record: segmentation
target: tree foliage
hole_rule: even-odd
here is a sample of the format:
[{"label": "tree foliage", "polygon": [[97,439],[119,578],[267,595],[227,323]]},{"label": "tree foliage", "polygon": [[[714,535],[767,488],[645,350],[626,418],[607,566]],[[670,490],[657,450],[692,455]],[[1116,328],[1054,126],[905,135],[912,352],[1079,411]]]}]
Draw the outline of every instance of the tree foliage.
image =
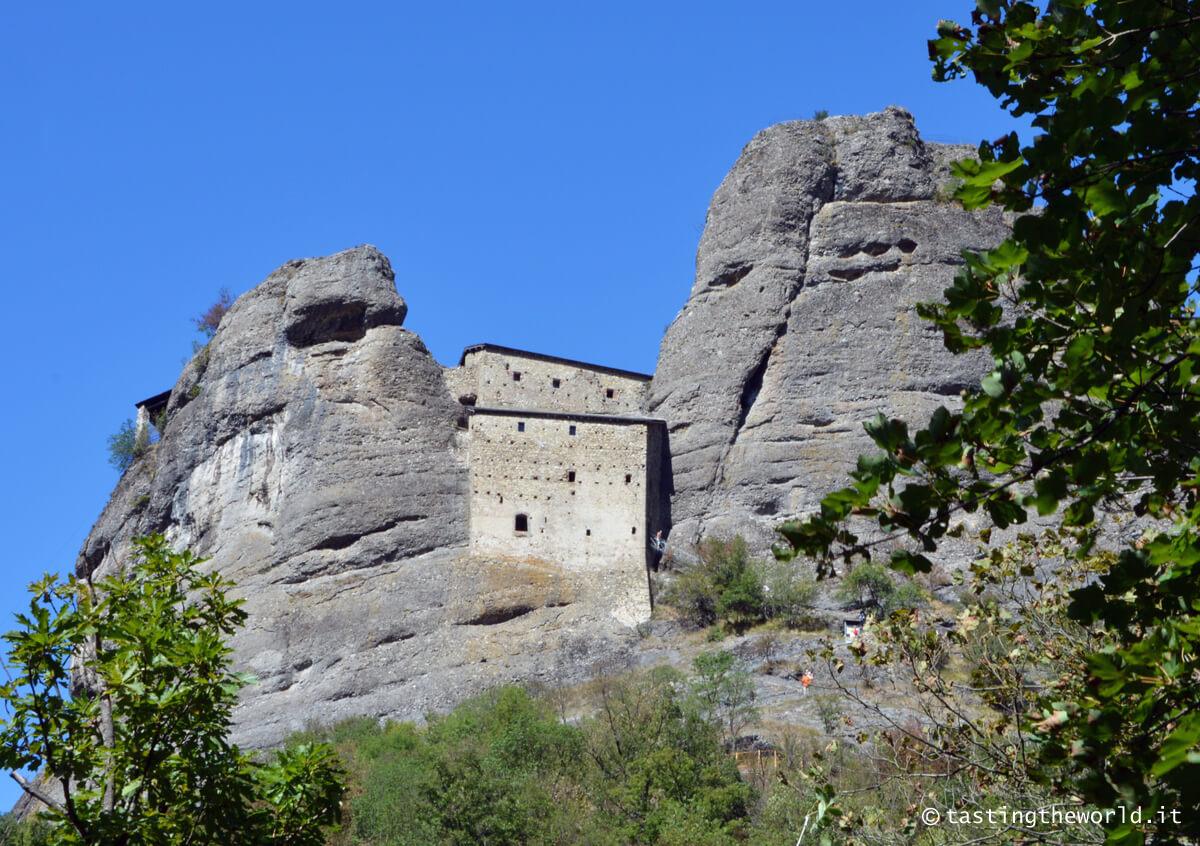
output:
[{"label": "tree foliage", "polygon": [[146,450],[149,446],[148,433],[140,433],[132,419],[126,419],[115,433],[108,438],[109,464],[120,473],[124,473]]},{"label": "tree foliage", "polygon": [[759,714],[754,705],[756,695],[751,675],[732,653],[723,651],[702,653],[694,659],[693,665],[696,675],[691,685],[691,693],[698,712],[709,722],[718,727],[724,744],[729,748],[737,741],[745,727],[757,719]]},{"label": "tree foliage", "polygon": [[260,844],[305,846],[323,843],[323,829],[337,822],[342,790],[340,770],[328,747],[309,745],[284,750],[267,763],[256,762],[227,741],[238,692],[250,680],[230,670],[230,649],[225,641],[245,620],[239,602],[228,597],[229,583],[217,574],[204,574],[192,553],[172,551],[162,536],[135,540],[136,557],[128,571],[99,580],[47,576],[32,586],[28,612],[17,616],[19,628],[6,634],[12,676],[0,689],[7,717],[0,725],[0,767],[42,773],[36,782],[14,775],[26,793],[45,804],[54,844]]},{"label": "tree foliage", "polygon": [[[1086,685],[1086,657],[1116,641],[1103,626],[1075,622],[1069,615],[1072,594],[1112,564],[1109,553],[1081,559],[1074,556],[1075,536],[1068,530],[1052,530],[1040,535],[1022,535],[1009,544],[987,550],[960,575],[963,604],[953,627],[930,626],[923,615],[900,612],[879,620],[850,648],[860,673],[844,673],[845,650],[828,642],[813,655],[823,662],[834,691],[820,698],[832,713],[824,722],[827,734],[851,746],[819,765],[842,812],[839,843],[854,844],[1044,843],[1071,846],[1104,843],[1105,833],[1094,819],[1106,809],[1055,794],[1054,777],[1062,766],[1043,761],[1030,723],[1043,720],[1039,700],[1073,700]],[[914,811],[930,807],[942,815],[938,826]],[[1061,820],[1036,816],[1040,809],[1072,812]]]},{"label": "tree foliage", "polygon": [[698,627],[720,622],[735,630],[740,630],[764,619],[765,600],[762,576],[752,560],[743,537],[727,540],[707,537],[700,545],[698,562],[690,565],[676,576],[661,600],[680,611],[686,620]]},{"label": "tree foliage", "polygon": [[599,712],[586,728],[588,755],[594,765],[590,791],[604,819],[620,833],[620,843],[681,844],[680,831],[705,831],[705,844],[731,844],[747,822],[751,792],[720,743],[719,728],[691,706],[685,685],[674,671],[663,669],[616,680],[605,680],[601,687]]},{"label": "tree foliage", "polygon": [[234,299],[228,288],[221,288],[217,300],[200,315],[193,320],[198,332],[208,341],[213,337],[219,327],[221,320],[234,303]]},{"label": "tree foliage", "polygon": [[[1086,682],[1064,701],[1041,703],[1042,713],[1028,725],[1065,792],[1102,806],[1194,808],[1200,806],[1200,454],[1195,426],[1200,416],[1200,338],[1196,323],[1200,201],[1193,190],[1199,167],[1200,5],[1190,0],[1058,0],[1045,5],[1013,0],[980,0],[968,27],[943,21],[929,47],[939,81],[974,75],[1013,115],[1028,117],[1034,130],[1026,143],[1015,132],[979,146],[979,159],[958,164],[958,199],[969,209],[995,202],[1017,214],[1011,237],[995,249],[971,255],[941,303],[923,306],[953,352],[987,351],[995,367],[976,389],[965,391],[961,412],[940,408],[915,432],[905,421],[878,417],[865,427],[880,451],[860,457],[851,485],[825,496],[818,515],[780,527],[790,553],[817,556],[825,570],[907,537],[891,554],[891,565],[903,571],[923,570],[959,512],[982,512],[999,528],[1025,522],[1030,514],[1055,515],[1068,527],[1092,527],[1108,510],[1131,511],[1155,521],[1141,539],[1123,549],[1099,579],[1075,592],[1070,614],[1079,624],[1101,623],[1116,639],[1107,649],[1087,655]],[[1139,842],[1143,833],[1126,823],[1111,827],[1112,842]],[[873,521],[885,537],[864,534],[852,514]],[[1200,833],[1195,814],[1176,835]],[[1093,539],[1082,539],[1077,554],[1087,555]]]},{"label": "tree foliage", "polygon": [[862,561],[853,566],[844,576],[838,586],[837,594],[839,599],[853,607],[880,612],[885,615],[901,609],[913,609],[925,604],[925,595],[915,583],[906,579],[899,579],[883,565],[874,561]]},{"label": "tree foliage", "polygon": [[629,844],[733,846],[748,820],[751,792],[718,742],[718,729],[696,712],[677,673],[667,670],[601,680],[596,715],[569,723],[519,687],[501,688],[466,702],[447,715],[432,717],[427,727],[357,721],[333,729],[330,735],[362,783],[350,804],[352,842],[379,846],[428,846],[432,844],[591,844],[595,846]]}]

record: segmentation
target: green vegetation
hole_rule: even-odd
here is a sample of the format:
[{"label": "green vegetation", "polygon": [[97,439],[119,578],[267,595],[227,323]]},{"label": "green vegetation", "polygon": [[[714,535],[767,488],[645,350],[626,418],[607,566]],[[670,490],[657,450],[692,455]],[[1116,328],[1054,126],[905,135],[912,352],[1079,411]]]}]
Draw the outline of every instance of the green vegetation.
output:
[{"label": "green vegetation", "polygon": [[139,436],[136,425],[132,419],[126,419],[121,425],[117,432],[108,437],[109,462],[119,473],[124,473],[149,447],[148,432]]},{"label": "green vegetation", "polygon": [[760,569],[762,576],[764,599],[763,608],[764,616],[769,620],[778,620],[790,628],[823,628],[824,624],[813,616],[813,608],[816,595],[816,582],[812,577],[802,573],[798,567],[791,563],[771,561],[763,564]]},{"label": "green vegetation", "polygon": [[731,540],[707,539],[700,545],[698,562],[685,568],[676,575],[661,597],[662,603],[675,609],[688,624],[699,628],[720,624],[732,631],[740,631],[769,619],[779,619],[792,627],[809,623],[809,609],[815,593],[815,583],[801,575],[794,565],[775,562],[768,564],[752,561],[744,539],[736,537]]},{"label": "green vegetation", "polygon": [[214,336],[220,324],[221,320],[234,303],[234,299],[228,289],[222,288],[219,293],[216,301],[211,305],[200,315],[193,320],[198,332],[204,337],[206,342]]},{"label": "green vegetation", "polygon": [[21,822],[10,815],[0,816],[0,843],[4,846],[47,846],[50,842],[50,826],[40,821]]},{"label": "green vegetation", "polygon": [[600,683],[596,714],[573,724],[561,719],[548,705],[516,687],[503,688],[464,703],[448,715],[431,717],[426,727],[355,720],[321,735],[334,744],[349,765],[353,784],[347,825],[334,842],[378,846],[446,844],[657,844],[668,846],[732,844],[748,826],[752,792],[720,745],[717,728],[698,713],[682,677],[671,670],[660,670]]},{"label": "green vegetation", "polygon": [[[776,746],[763,755],[730,752],[749,725],[762,725],[749,670],[730,652],[700,652],[690,678],[666,667],[597,681],[578,715],[567,714],[564,697],[542,700],[517,687],[498,688],[420,726],[361,719],[297,736],[268,763],[255,763],[223,742],[240,679],[228,672],[224,639],[242,620],[220,577],[198,575],[194,558],[169,552],[160,537],[140,542],[142,556],[126,578],[96,585],[41,583],[22,631],[8,635],[21,676],[3,690],[12,717],[4,726],[1,765],[81,774],[70,784],[74,813],[89,833],[81,836],[62,804],[49,814],[51,825],[0,820],[0,843],[27,846],[98,843],[305,844],[372,846],[487,844],[655,844],[659,846],[763,846],[797,841],[853,846],[1032,840],[1060,845],[1101,842],[1098,826],[999,826],[983,821],[950,829],[924,826],[916,815],[922,807],[968,811],[1044,807],[1054,802],[1054,764],[1041,759],[1025,728],[1040,691],[1069,700],[1085,687],[1088,656],[1115,641],[1101,626],[1074,623],[1068,615],[1073,592],[1112,565],[1113,556],[1073,559],[1071,532],[1025,537],[978,560],[963,581],[967,604],[950,633],[941,633],[902,611],[880,620],[858,647],[859,680],[843,680],[842,650],[830,643],[810,654],[830,686],[798,701],[824,732],[776,724],[769,734]],[[90,649],[98,658],[88,675],[89,693],[56,700],[53,692],[68,685],[65,661]],[[768,662],[782,631],[766,632],[758,655]],[[350,786],[341,815],[342,771]]]},{"label": "green vegetation", "polygon": [[[1072,700],[1087,686],[1088,655],[1116,642],[1102,626],[1080,624],[1070,618],[1072,594],[1111,566],[1113,556],[1073,557],[1074,534],[1052,530],[1039,537],[1027,535],[978,559],[963,580],[968,603],[949,632],[926,626],[916,615],[900,613],[879,621],[856,650],[859,667],[887,669],[873,677],[870,691],[843,679],[843,663],[833,648],[825,647],[822,656],[836,692],[817,697],[824,730],[870,750],[871,764],[841,755],[821,764],[831,786],[830,796],[842,812],[838,822],[845,843],[1027,842],[1063,844],[1102,843],[1106,837],[1099,824],[1030,823],[985,816],[989,810],[1057,808],[1093,812],[1112,807],[1058,794],[1055,784],[1064,769],[1030,733],[1030,721],[1055,722],[1062,716],[1043,717],[1037,707],[1039,698]],[[974,821],[948,832],[896,814],[899,809],[928,807],[969,815]],[[858,723],[882,727],[869,733],[852,728]],[[1168,829],[1159,842],[1179,842]]]},{"label": "green vegetation", "polygon": [[[174,553],[160,535],[135,541],[136,557],[127,571],[97,582],[48,576],[31,586],[29,612],[17,616],[19,628],[6,634],[10,678],[0,689],[6,717],[0,725],[0,768],[41,773],[45,781],[17,778],[26,793],[47,805],[48,841],[56,846],[159,844],[260,844],[264,846],[314,846],[323,842],[323,831],[338,820],[343,789],[340,769],[329,748],[314,744],[297,745],[259,763],[226,742],[238,692],[249,680],[229,670],[230,650],[225,641],[244,621],[244,611],[226,595],[231,585],[218,575],[200,573],[198,560],[188,552]],[[87,665],[81,673],[75,666],[82,655]],[[35,833],[25,827],[20,836],[33,838]]]},{"label": "green vegetation", "polygon": [[919,586],[909,579],[898,578],[884,565],[870,560],[857,563],[842,579],[838,586],[837,593],[839,599],[848,605],[861,609],[877,611],[885,615],[904,609],[909,610],[921,607],[926,603],[926,596]]},{"label": "green vegetation", "polygon": [[708,626],[721,622],[735,630],[762,620],[764,599],[762,583],[751,562],[745,541],[738,537],[731,540],[706,539],[700,546],[698,562],[682,570],[669,585],[662,598],[662,602],[676,609],[687,622],[698,627]]},{"label": "green vegetation", "polygon": [[[1023,523],[1033,510],[1072,530],[1068,553],[1085,562],[1094,546],[1097,513],[1112,507],[1158,521],[1074,593],[1067,610],[1073,625],[1100,628],[1102,646],[1081,657],[1077,685],[1028,690],[1011,730],[1021,740],[1019,760],[1030,778],[1044,781],[1055,801],[1176,809],[1200,808],[1200,588],[1200,470],[1194,422],[1200,418],[1200,335],[1197,324],[1200,147],[1195,144],[1200,82],[1196,2],[1066,1],[1047,5],[1013,0],[979,0],[968,27],[942,21],[929,48],[938,81],[972,76],[1016,116],[1029,116],[1034,130],[1025,144],[1015,132],[979,146],[979,160],[958,163],[956,198],[968,209],[995,203],[1018,215],[1011,238],[994,249],[970,256],[942,302],[922,307],[952,352],[987,351],[995,367],[955,413],[941,407],[914,433],[906,422],[879,416],[865,427],[880,450],[860,458],[851,485],[824,497],[818,516],[780,527],[792,553],[816,557],[822,569],[869,556],[879,542],[861,540],[849,517],[872,519],[895,545],[890,564],[900,571],[929,570],[929,558],[961,512],[981,512],[998,528]],[[1200,816],[1193,814],[1170,830],[1120,819],[1107,825],[1110,844],[1200,837]]]},{"label": "green vegetation", "polygon": [[697,676],[691,686],[691,693],[698,712],[709,723],[718,727],[723,742],[727,748],[732,746],[741,735],[746,726],[758,719],[759,714],[754,705],[755,693],[750,673],[741,665],[733,654],[723,651],[702,653],[692,663]]}]

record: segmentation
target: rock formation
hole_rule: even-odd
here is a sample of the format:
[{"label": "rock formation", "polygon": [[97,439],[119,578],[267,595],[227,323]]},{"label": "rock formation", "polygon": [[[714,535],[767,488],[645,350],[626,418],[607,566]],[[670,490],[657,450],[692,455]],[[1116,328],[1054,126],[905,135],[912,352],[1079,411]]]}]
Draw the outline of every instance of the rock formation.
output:
[{"label": "rock formation", "polygon": [[[325,258],[289,262],[236,302],[209,345],[188,364],[171,393],[160,441],[125,474],[81,551],[79,571],[120,567],[133,536],[155,530],[211,559],[245,598],[250,623],[234,642],[239,661],[259,678],[238,710],[240,742],[264,746],[309,723],[360,714],[414,719],[493,685],[509,681],[571,683],[630,656],[637,637],[613,619],[601,592],[555,562],[484,558],[468,551],[468,474],[463,405],[418,337],[402,328],[406,310],[385,257],[369,246]],[[980,361],[951,358],[912,312],[915,302],[939,297],[965,249],[988,246],[1002,238],[1006,226],[998,213],[972,214],[937,198],[954,150],[921,142],[907,113],[895,109],[866,117],[780,124],[753,138],[713,198],[688,302],[668,330],[646,404],[646,413],[668,420],[673,468],[672,537],[694,540],[704,533],[755,532],[764,542],[781,516],[810,508],[843,474],[864,441],[859,424],[878,409],[912,415],[954,396],[979,374]]]},{"label": "rock formation", "polygon": [[360,247],[327,258],[289,262],[234,304],[209,346],[188,365],[172,391],[161,441],[126,473],[83,548],[79,569],[118,567],[133,536],[155,530],[203,555],[237,584],[250,620],[233,644],[241,661],[258,679],[239,710],[239,740],[254,746],[273,743],[312,720],[329,721],[357,714],[417,718],[500,682],[583,678],[596,661],[620,654],[632,636],[598,603],[581,602],[572,575],[543,562],[491,561],[467,555],[467,466],[459,427],[462,408],[447,390],[443,372],[417,336],[401,328],[406,311],[387,259],[372,247]]},{"label": "rock formation", "polygon": [[762,131],[748,145],[713,197],[698,253],[696,277],[689,299],[665,334],[647,405],[648,413],[668,419],[674,472],[673,539],[687,544],[706,534],[747,533],[763,547],[771,542],[774,526],[785,516],[813,510],[825,492],[843,483],[858,453],[869,444],[860,424],[878,411],[918,419],[940,403],[954,404],[962,388],[978,379],[987,362],[947,354],[938,335],[915,315],[916,302],[939,299],[961,262],[961,251],[995,246],[1008,230],[999,211],[971,213],[946,200],[949,161],[970,154],[969,148],[927,144],[919,138],[909,113],[893,108],[877,114],[781,124]]}]

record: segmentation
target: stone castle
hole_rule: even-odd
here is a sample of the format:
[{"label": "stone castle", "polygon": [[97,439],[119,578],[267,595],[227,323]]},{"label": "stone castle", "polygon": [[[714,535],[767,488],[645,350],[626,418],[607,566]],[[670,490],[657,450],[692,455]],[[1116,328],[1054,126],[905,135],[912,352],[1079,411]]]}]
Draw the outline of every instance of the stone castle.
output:
[{"label": "stone castle", "polygon": [[[649,540],[669,531],[669,472],[665,420],[640,415],[651,375],[491,344],[468,346],[456,367],[446,373],[447,384],[464,408],[470,483],[468,514],[470,550],[488,558],[546,561],[602,582],[610,598],[613,617],[630,626],[649,619],[652,600],[650,568],[656,555]],[[137,402],[137,438],[145,440],[153,420],[161,419],[170,402],[171,390]]]},{"label": "stone castle", "polygon": [[160,439],[127,470],[83,545],[76,567],[81,574],[119,567],[137,535],[158,531],[197,552],[238,585],[249,619],[232,644],[239,666],[259,678],[238,709],[237,742],[253,747],[273,743],[307,723],[361,715],[415,719],[499,683],[573,684],[642,659],[635,624],[651,613],[647,568],[660,531],[679,550],[707,537],[740,534],[765,552],[781,519],[811,511],[825,492],[843,482],[867,440],[860,423],[878,412],[914,418],[949,403],[988,370],[989,362],[947,354],[938,335],[915,315],[916,303],[940,298],[969,250],[995,246],[1009,227],[998,209],[970,212],[947,200],[948,162],[971,151],[923,141],[906,111],[890,109],[871,115],[785,123],[765,129],[749,142],[713,196],[697,255],[695,281],[664,337],[652,376],[486,344],[468,348],[456,367],[442,367],[404,323],[407,313],[391,262],[372,246],[286,263],[233,304],[206,350],[188,363],[171,390],[140,404],[139,418],[160,425]]},{"label": "stone castle", "polygon": [[651,597],[648,571],[653,553],[648,539],[669,530],[669,487],[665,421],[639,414],[652,376],[484,343],[465,350],[458,367],[446,376],[468,414],[470,483],[469,528],[471,549],[479,553],[536,558],[602,576],[614,599],[613,614],[628,625],[649,619]]}]

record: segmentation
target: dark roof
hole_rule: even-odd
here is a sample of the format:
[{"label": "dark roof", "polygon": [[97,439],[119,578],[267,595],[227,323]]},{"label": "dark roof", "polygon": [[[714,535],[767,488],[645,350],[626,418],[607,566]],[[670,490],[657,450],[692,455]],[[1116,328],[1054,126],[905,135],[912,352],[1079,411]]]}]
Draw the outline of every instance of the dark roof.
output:
[{"label": "dark roof", "polygon": [[614,415],[578,412],[508,408],[481,406],[467,407],[469,413],[490,415],[572,420],[626,425],[635,424],[657,426],[666,426],[665,419],[631,415]]},{"label": "dark roof", "polygon": [[466,347],[460,357],[459,366],[463,365],[467,356],[473,352],[488,351],[552,362],[571,366],[580,367],[624,377],[647,381],[651,379],[653,375],[546,354],[489,343],[482,343]]},{"label": "dark roof", "polygon": [[163,408],[168,404],[172,391],[169,389],[160,393],[147,398],[135,404],[137,408],[145,407],[152,413],[156,410]]}]

